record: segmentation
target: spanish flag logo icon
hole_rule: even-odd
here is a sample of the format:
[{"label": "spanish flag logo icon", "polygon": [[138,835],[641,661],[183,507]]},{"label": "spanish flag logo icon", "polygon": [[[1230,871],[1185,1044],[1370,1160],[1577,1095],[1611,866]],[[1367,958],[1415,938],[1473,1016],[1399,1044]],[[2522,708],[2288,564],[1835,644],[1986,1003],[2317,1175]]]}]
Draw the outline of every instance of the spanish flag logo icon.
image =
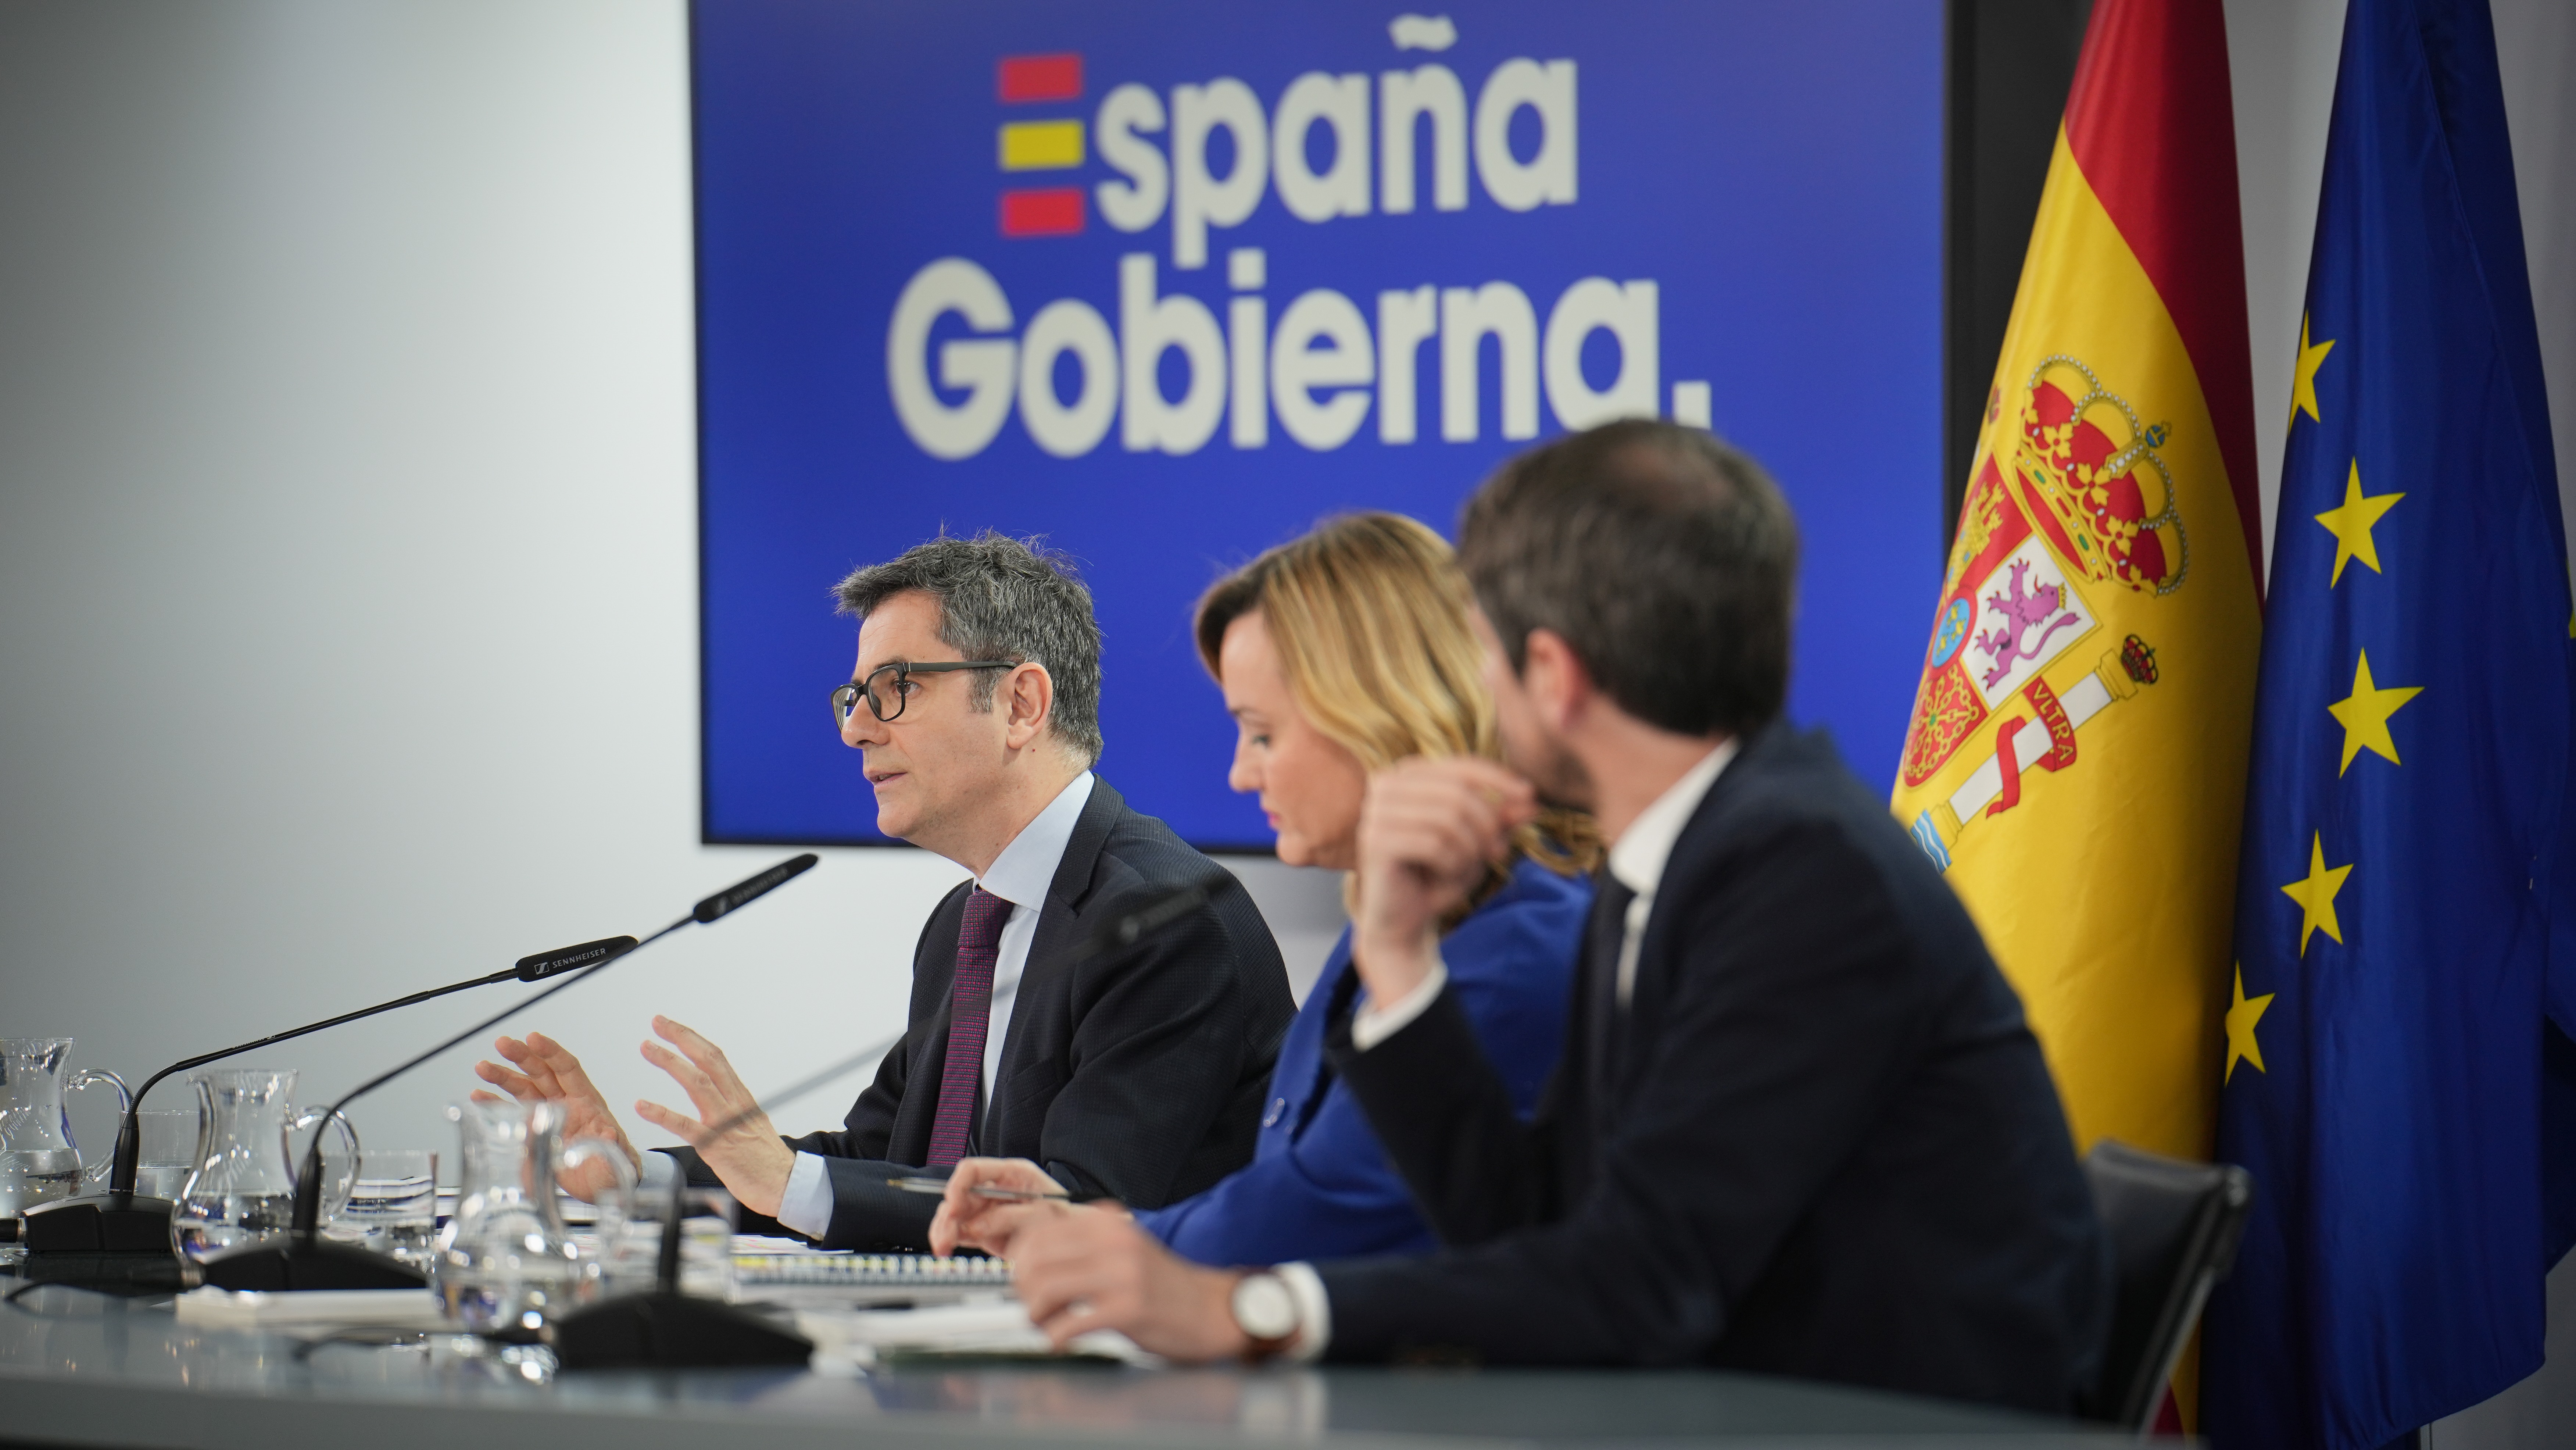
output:
[{"label": "spanish flag logo icon", "polygon": [[[1005,176],[1074,170],[1085,165],[1086,151],[1084,124],[1078,117],[1046,116],[1037,118],[1016,117],[1002,122],[997,131],[997,164]],[[996,93],[1003,106],[1018,107],[1078,101],[1085,90],[1083,59],[1078,52],[1005,56],[996,64]],[[1005,238],[1079,235],[1085,224],[1085,199],[1081,186],[1014,185],[1000,193],[999,228]]]},{"label": "spanish flag logo icon", "polygon": [[2103,0],[2091,19],[1991,390],[1904,748],[1893,807],[1972,911],[2025,1004],[2083,1147],[2105,1135],[2168,1154],[2205,1159],[2211,1147],[2228,992],[2234,886],[2260,632],[2255,454],[2236,169],[2223,14],[2218,0]]}]

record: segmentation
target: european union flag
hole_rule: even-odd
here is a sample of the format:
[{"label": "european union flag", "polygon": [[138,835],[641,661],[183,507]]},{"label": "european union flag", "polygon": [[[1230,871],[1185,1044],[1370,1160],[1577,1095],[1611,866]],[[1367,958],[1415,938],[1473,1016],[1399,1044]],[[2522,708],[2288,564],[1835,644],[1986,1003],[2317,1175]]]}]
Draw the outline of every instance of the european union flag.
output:
[{"label": "european union flag", "polygon": [[2219,1153],[2255,1174],[2255,1213],[2233,1277],[2212,1304],[2203,1357],[2203,1424],[2220,1447],[2375,1447],[2502,1390],[2541,1363],[2544,1272],[2568,1244],[2545,1199],[2544,1163],[2570,1161],[2554,1110],[2543,1108],[2569,1046],[2548,1025],[2549,1006],[2576,1003],[2576,897],[2560,854],[2570,840],[2571,604],[2553,453],[2492,31],[2485,0],[2353,0],[2347,10],[2278,508],[2237,902],[2237,970],[2226,1025]]}]

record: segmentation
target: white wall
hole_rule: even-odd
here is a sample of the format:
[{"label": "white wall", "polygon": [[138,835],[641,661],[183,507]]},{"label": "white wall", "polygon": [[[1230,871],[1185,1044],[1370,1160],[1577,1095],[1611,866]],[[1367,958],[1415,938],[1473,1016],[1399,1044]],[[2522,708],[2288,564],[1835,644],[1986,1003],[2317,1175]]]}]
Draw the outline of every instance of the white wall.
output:
[{"label": "white wall", "polygon": [[[782,853],[696,845],[694,486],[685,65],[677,0],[230,0],[195,5],[22,0],[0,9],[0,1034],[75,1033],[79,1060],[139,1073],[174,1058],[594,935],[647,929]],[[899,1023],[913,931],[956,869],[918,852],[841,850],[809,877],[713,931],[689,933],[527,1019],[584,1048],[614,1100],[668,1090],[631,1052],[653,1011],[683,1016],[727,1044],[755,1088],[782,1083]],[[2336,0],[2230,3],[2267,522],[2342,17]],[[2576,475],[2576,10],[2561,0],[2496,0],[2563,477]],[[510,1000],[507,987],[263,1053],[328,1093]],[[2531,1444],[2576,1422],[2576,1276],[2555,1282],[2560,1365],[2503,1402],[2441,1427],[2443,1449]],[[1330,878],[1239,860],[1294,964],[1311,975],[1340,920]],[[438,1110],[468,1083],[459,1051],[357,1114],[379,1146],[450,1144]],[[804,1127],[838,1112],[847,1083],[784,1115]]]},{"label": "white wall", "polygon": [[[493,971],[526,952],[671,921],[696,898],[787,853],[698,846],[692,314],[684,40],[678,3],[16,3],[0,11],[0,1034],[72,1033],[78,1061],[128,1073],[417,988]],[[913,939],[930,902],[963,873],[924,852],[833,850],[813,874],[714,929],[695,928],[526,1018],[583,1050],[613,1101],[681,1099],[633,1051],[656,1010],[688,1020],[724,1043],[754,1089],[782,1084],[901,1026]],[[259,1053],[328,1095],[527,993],[512,984]],[[353,1114],[371,1143],[453,1148],[442,1107],[466,1091],[472,1052],[454,1052]],[[1236,859],[1308,979],[1340,926],[1334,880]],[[799,1129],[837,1119],[856,1076],[784,1115]],[[104,1111],[75,1114],[95,1152]]]}]

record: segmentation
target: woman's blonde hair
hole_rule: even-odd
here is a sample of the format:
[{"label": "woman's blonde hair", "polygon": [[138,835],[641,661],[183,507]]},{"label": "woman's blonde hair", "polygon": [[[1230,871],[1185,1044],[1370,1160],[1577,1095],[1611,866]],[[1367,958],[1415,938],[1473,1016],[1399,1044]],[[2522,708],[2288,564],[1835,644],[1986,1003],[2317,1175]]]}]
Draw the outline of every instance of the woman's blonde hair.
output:
[{"label": "woman's blonde hair", "polygon": [[[1374,772],[1407,757],[1501,756],[1495,708],[1482,680],[1482,650],[1470,626],[1472,595],[1447,543],[1421,522],[1393,513],[1367,512],[1328,519],[1307,534],[1267,551],[1211,586],[1196,607],[1195,634],[1203,665],[1219,678],[1223,637],[1236,618],[1261,613],[1291,694],[1312,725]],[[1514,836],[1517,851],[1564,875],[1591,870],[1601,858],[1600,840],[1588,814],[1553,809]],[[1498,877],[1477,898],[1502,884]]]}]

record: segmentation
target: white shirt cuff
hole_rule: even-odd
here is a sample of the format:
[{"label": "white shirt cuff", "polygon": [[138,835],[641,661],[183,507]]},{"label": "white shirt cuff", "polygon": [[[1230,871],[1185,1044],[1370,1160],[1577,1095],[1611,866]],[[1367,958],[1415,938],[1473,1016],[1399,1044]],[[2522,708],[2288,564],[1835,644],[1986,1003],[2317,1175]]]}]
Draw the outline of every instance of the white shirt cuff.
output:
[{"label": "white shirt cuff", "polygon": [[1319,1275],[1308,1263],[1292,1262],[1276,1266],[1274,1270],[1288,1289],[1296,1305],[1299,1327],[1295,1338],[1282,1356],[1292,1362],[1305,1363],[1318,1360],[1329,1343],[1331,1334],[1331,1314],[1328,1295]]},{"label": "white shirt cuff", "polygon": [[1435,950],[1430,971],[1415,988],[1399,1000],[1382,1006],[1372,1001],[1365,1003],[1353,1016],[1351,1036],[1355,1050],[1365,1051],[1392,1036],[1421,1015],[1439,995],[1447,979],[1445,963]]},{"label": "white shirt cuff", "polygon": [[775,1218],[784,1226],[810,1238],[819,1240],[825,1236],[832,1218],[833,1198],[831,1184],[820,1155],[799,1152]]}]

